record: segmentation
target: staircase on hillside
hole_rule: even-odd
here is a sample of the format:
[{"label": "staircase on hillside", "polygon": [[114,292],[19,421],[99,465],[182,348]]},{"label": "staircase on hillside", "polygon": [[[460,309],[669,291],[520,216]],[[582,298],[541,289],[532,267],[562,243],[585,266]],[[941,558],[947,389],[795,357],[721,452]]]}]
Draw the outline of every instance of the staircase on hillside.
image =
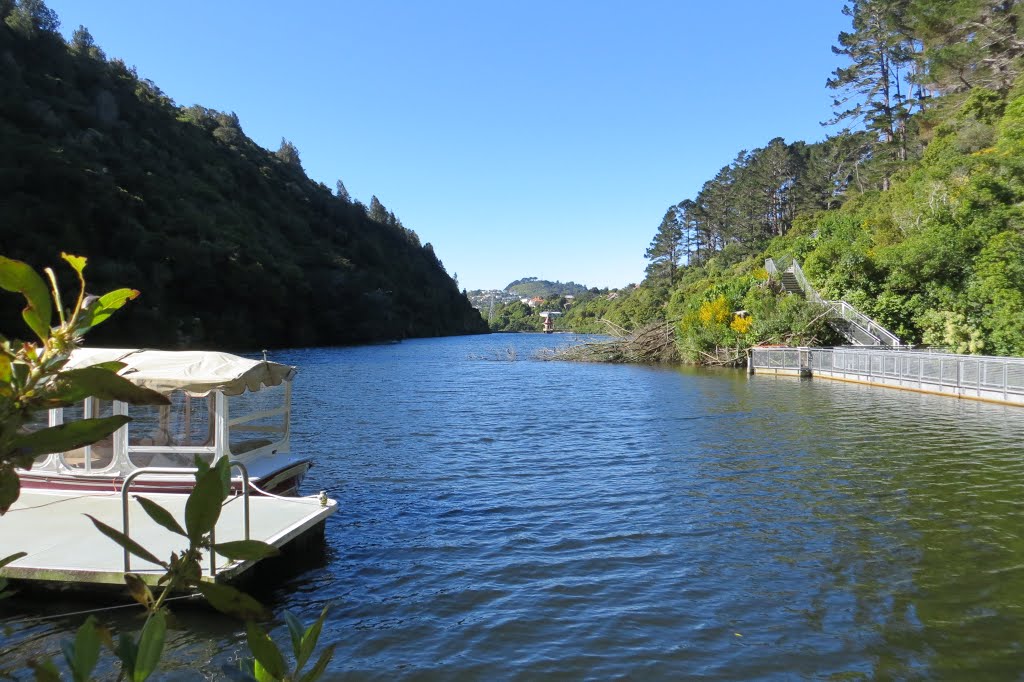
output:
[{"label": "staircase on hillside", "polygon": [[779,264],[770,258],[765,261],[765,268],[771,277],[778,279],[786,292],[806,298],[823,306],[829,311],[829,323],[853,345],[866,346],[902,346],[900,339],[895,335],[845,301],[825,301],[806,279],[798,262],[791,258],[780,259]]}]

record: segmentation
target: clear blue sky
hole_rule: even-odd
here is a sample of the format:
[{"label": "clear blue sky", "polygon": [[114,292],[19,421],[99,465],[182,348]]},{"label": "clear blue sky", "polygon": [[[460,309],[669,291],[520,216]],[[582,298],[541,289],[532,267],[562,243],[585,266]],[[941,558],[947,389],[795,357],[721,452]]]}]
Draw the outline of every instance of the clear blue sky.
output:
[{"label": "clear blue sky", "polygon": [[332,188],[340,177],[354,197],[368,204],[373,194],[434,249],[464,288],[499,288],[524,275],[614,288],[643,279],[644,253],[667,207],[689,197],[741,150],[764,146],[771,138],[821,140],[831,98],[823,83],[838,63],[829,48],[848,23],[838,0],[809,0],[706,2],[702,0],[391,0],[266,2],[262,0],[46,0],[59,15],[66,36],[83,23],[109,57],[120,57],[179,103],[236,112],[247,135],[274,151],[284,136],[298,147],[306,174]]}]

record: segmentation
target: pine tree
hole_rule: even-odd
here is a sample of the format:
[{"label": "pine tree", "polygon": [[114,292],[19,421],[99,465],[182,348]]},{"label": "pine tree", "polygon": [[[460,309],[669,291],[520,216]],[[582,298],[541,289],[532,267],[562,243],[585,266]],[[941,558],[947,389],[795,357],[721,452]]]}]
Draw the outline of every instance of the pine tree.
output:
[{"label": "pine tree", "polygon": [[282,137],[281,145],[275,154],[281,161],[288,165],[300,169],[302,168],[298,149],[294,144]]},{"label": "pine tree", "polygon": [[19,0],[4,19],[8,26],[18,33],[27,38],[33,38],[39,33],[49,33],[57,36],[60,23],[57,14],[46,6],[44,0]]},{"label": "pine tree", "polygon": [[389,216],[387,210],[374,194],[371,198],[369,209],[369,215],[370,219],[381,224],[387,224]]},{"label": "pine tree", "polygon": [[853,0],[852,4],[843,6],[843,13],[852,18],[852,32],[841,32],[838,38],[839,45],[832,48],[834,53],[848,57],[852,64],[838,68],[826,82],[828,87],[841,93],[834,101],[835,116],[828,124],[850,120],[863,123],[879,135],[882,151],[895,160],[904,161],[907,157],[906,125],[913,101],[907,94],[913,86],[908,80],[913,73],[915,51],[906,26],[906,11],[909,0]]},{"label": "pine tree", "polygon": [[667,279],[670,286],[674,285],[677,271],[683,252],[683,242],[684,236],[676,206],[672,206],[667,211],[650,245],[645,253],[645,257],[651,261],[647,268],[647,276],[651,279]]},{"label": "pine tree", "polygon": [[698,236],[698,225],[695,202],[689,198],[676,205],[677,221],[682,231],[682,254],[685,266],[700,262],[700,242]]},{"label": "pine tree", "polygon": [[923,66],[927,69],[928,82],[941,93],[968,90],[976,86],[986,87],[1003,93],[1007,92],[1024,68],[1021,62],[1024,55],[1024,8],[1013,0],[910,0],[909,21],[924,50]]},{"label": "pine tree", "polygon": [[344,202],[347,203],[351,203],[351,197],[349,193],[342,180],[338,179],[336,185],[336,196]]},{"label": "pine tree", "polygon": [[74,32],[69,47],[72,53],[79,55],[89,57],[101,61],[105,61],[106,57],[103,51],[96,45],[92,35],[84,25],[80,25]]}]

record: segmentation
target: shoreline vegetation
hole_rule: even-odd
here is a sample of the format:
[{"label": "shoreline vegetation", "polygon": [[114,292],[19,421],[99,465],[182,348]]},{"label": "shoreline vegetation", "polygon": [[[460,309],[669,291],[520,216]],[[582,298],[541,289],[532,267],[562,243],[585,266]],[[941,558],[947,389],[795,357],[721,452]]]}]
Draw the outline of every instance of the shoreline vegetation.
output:
[{"label": "shoreline vegetation", "polygon": [[615,329],[614,338],[609,340],[589,342],[541,353],[538,357],[544,360],[559,360],[614,363],[659,364],[671,364],[679,361],[674,329],[675,321],[653,323],[631,332],[626,332],[620,328]]},{"label": "shoreline vegetation", "polygon": [[763,344],[799,346],[842,344],[818,305],[784,292],[764,269],[765,258],[795,258],[824,299],[847,301],[909,344],[941,347],[956,353],[1024,356],[1024,159],[1024,7],[1015,2],[933,0],[927,3],[853,0],[843,8],[852,25],[837,37],[834,51],[848,60],[826,80],[840,131],[816,144],[772,139],[762,148],[741,151],[693,196],[668,207],[645,254],[649,262],[644,281],[614,290],[591,289],[568,298],[555,292],[531,308],[518,300],[483,311],[492,331],[540,330],[539,310],[559,311],[555,330],[603,334],[620,327],[625,337],[607,346],[586,347],[569,355],[611,361],[674,361],[653,330],[672,330],[678,362],[726,365],[741,358],[747,348]]}]

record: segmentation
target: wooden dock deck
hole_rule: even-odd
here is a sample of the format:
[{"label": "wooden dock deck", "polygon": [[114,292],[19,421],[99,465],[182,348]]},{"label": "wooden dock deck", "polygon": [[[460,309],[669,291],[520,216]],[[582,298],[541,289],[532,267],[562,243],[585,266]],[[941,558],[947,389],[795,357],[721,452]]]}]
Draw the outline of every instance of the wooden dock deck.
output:
[{"label": "wooden dock deck", "polygon": [[[25,490],[15,505],[0,520],[0,558],[23,551],[28,554],[0,570],[0,575],[12,579],[58,584],[123,584],[124,564],[122,548],[97,530],[84,514],[89,514],[118,530],[122,529],[122,501],[120,493],[72,493],[31,491]],[[250,514],[250,538],[267,542],[279,548],[304,535],[321,530],[326,519],[337,510],[337,502],[329,499],[325,506],[315,497],[278,498],[254,496],[249,498]],[[133,498],[129,503],[129,536],[162,560],[187,547],[187,541],[154,523]],[[226,500],[215,531],[217,543],[243,539],[244,504],[242,496]],[[215,562],[215,575],[211,575],[209,556],[203,560],[203,581],[229,582],[239,578],[259,562],[249,561],[232,561],[217,555]],[[167,509],[183,525],[186,496],[178,494],[144,494]],[[132,556],[130,570],[152,585],[164,573],[161,567]]]}]

